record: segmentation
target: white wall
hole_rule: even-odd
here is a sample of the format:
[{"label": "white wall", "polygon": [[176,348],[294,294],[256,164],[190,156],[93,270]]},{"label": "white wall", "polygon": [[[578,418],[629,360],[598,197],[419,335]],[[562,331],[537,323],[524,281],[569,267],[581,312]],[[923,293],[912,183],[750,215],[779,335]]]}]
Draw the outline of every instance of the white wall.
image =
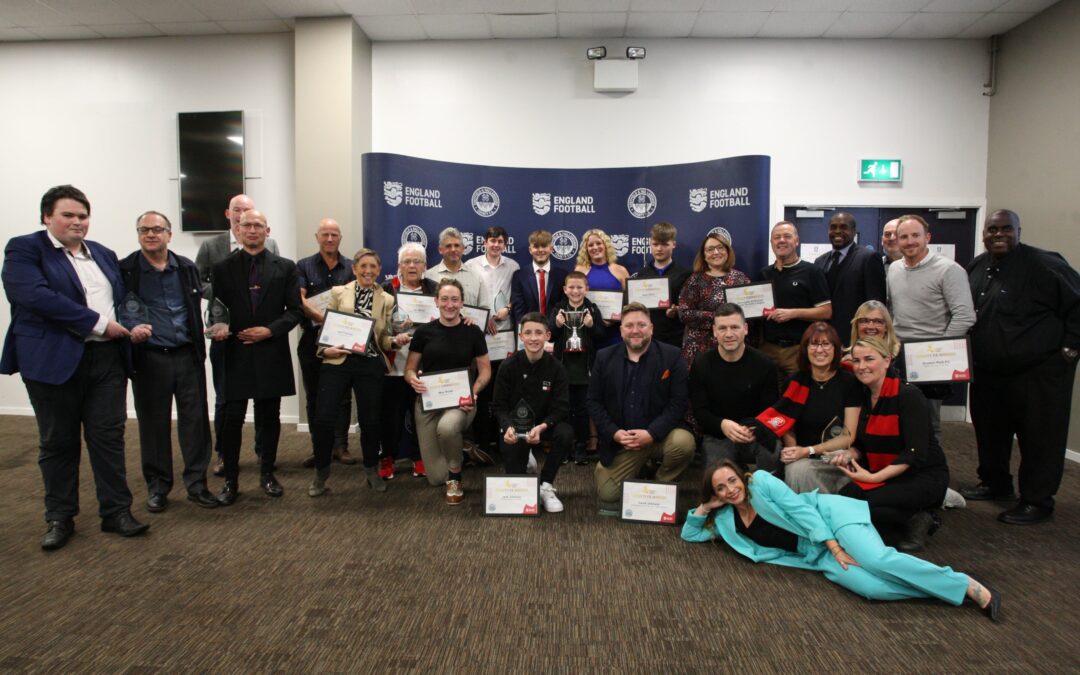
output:
[{"label": "white wall", "polygon": [[[179,199],[176,178],[176,112],[244,109],[248,114],[248,159],[262,159],[250,168],[262,177],[247,180],[248,192],[266,214],[284,255],[291,257],[296,249],[294,221],[293,64],[292,34],[274,35],[0,44],[0,241],[39,229],[37,212],[41,195],[51,186],[71,182],[88,194],[92,208],[90,237],[125,255],[137,247],[133,218],[149,208],[165,212],[177,225],[171,248],[194,259],[201,238],[178,232]],[[31,409],[19,377],[0,377],[0,412],[26,412]],[[5,299],[0,301],[0,331],[7,332],[9,309]],[[296,419],[295,397],[284,401],[282,417]]]}]

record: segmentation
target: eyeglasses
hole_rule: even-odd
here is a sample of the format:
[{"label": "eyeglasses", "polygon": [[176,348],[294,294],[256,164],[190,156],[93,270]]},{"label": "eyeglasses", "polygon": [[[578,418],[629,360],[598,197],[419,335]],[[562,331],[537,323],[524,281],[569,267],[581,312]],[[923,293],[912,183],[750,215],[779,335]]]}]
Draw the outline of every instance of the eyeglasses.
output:
[{"label": "eyeglasses", "polygon": [[808,344],[808,350],[813,350],[815,349],[824,351],[833,349],[832,343],[828,342],[821,343],[813,342]]},{"label": "eyeglasses", "polygon": [[870,325],[885,326],[886,324],[885,320],[880,318],[860,318],[855,322],[859,325]]},{"label": "eyeglasses", "polygon": [[161,226],[149,227],[141,226],[136,228],[137,232],[140,236],[144,236],[150,234],[157,236],[167,232],[171,232],[170,228],[160,227]]},{"label": "eyeglasses", "polygon": [[400,261],[401,266],[410,265],[420,265],[425,264],[426,261],[417,259],[405,259]]},{"label": "eyeglasses", "polygon": [[266,229],[267,225],[257,222],[252,223],[241,223],[237,226],[243,230],[259,230]]},{"label": "eyeglasses", "polygon": [[714,246],[704,247],[704,254],[710,254],[722,251],[726,251],[725,247],[718,245]]}]

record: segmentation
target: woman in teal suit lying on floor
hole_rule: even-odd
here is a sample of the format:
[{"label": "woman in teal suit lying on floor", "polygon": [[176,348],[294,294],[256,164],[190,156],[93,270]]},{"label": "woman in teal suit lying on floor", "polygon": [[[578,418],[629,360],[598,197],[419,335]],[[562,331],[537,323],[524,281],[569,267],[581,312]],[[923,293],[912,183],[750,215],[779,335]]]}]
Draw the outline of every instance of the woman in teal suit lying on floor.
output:
[{"label": "woman in teal suit lying on floor", "polygon": [[892,600],[933,597],[958,606],[968,597],[993,620],[997,621],[1001,602],[1000,594],[974,578],[897,551],[885,545],[871,523],[867,502],[835,495],[821,495],[816,492],[796,494],[783,481],[761,470],[744,477],[737,465],[727,460],[706,471],[701,504],[689,513],[682,531],[683,539],[693,542],[709,541],[719,537],[737,552],[754,561],[820,571],[830,580],[869,599]]}]

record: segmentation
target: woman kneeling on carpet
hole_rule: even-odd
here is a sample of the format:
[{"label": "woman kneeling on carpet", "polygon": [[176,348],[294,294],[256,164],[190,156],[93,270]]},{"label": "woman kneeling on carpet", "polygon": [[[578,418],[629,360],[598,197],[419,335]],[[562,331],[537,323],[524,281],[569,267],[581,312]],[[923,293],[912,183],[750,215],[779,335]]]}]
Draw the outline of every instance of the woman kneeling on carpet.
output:
[{"label": "woman kneeling on carpet", "polygon": [[682,539],[693,542],[710,541],[719,537],[737,552],[754,561],[820,571],[831,581],[869,599],[890,600],[933,597],[957,606],[970,598],[991,620],[998,621],[1001,604],[1000,594],[974,578],[897,551],[885,545],[871,523],[867,502],[839,496],[813,493],[796,494],[782,481],[761,470],[745,476],[734,462],[725,461],[706,470],[701,504],[689,513],[682,531]]}]

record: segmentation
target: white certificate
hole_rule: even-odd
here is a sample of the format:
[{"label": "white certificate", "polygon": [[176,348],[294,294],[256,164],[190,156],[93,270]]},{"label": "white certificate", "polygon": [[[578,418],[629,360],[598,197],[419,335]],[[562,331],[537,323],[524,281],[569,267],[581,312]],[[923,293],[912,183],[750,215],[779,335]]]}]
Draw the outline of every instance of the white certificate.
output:
[{"label": "white certificate", "polygon": [[539,482],[538,476],[514,475],[492,476],[485,476],[485,487],[484,491],[485,515],[494,516],[539,516],[539,498],[538,494]]},{"label": "white certificate", "polygon": [[495,335],[491,335],[485,332],[485,339],[487,343],[489,357],[491,361],[496,361],[503,360],[513,354],[517,345],[517,338],[514,330],[506,330],[504,331],[498,331]]},{"label": "white certificate", "polygon": [[906,377],[909,382],[921,384],[940,382],[967,382],[972,380],[969,345],[967,338],[907,342],[903,343],[903,352]]},{"label": "white certificate", "polygon": [[773,295],[773,288],[771,282],[765,282],[745,285],[726,287],[724,290],[726,302],[738,304],[742,308],[745,318],[759,318],[768,314],[767,310],[772,310],[775,306]]},{"label": "white certificate", "polygon": [[648,308],[668,309],[671,305],[669,279],[661,277],[660,278],[628,279],[627,284],[628,303],[638,302]]},{"label": "white certificate", "polygon": [[650,481],[627,481],[623,482],[623,491],[621,519],[631,521],[670,524],[675,524],[677,511],[677,483]]},{"label": "white certificate", "polygon": [[623,296],[622,292],[616,291],[588,291],[587,296],[592,302],[598,306],[603,319],[617,321],[621,319],[621,315],[623,302]]},{"label": "white certificate", "polygon": [[464,369],[441,371],[419,375],[420,381],[426,385],[427,391],[421,395],[422,407],[424,411],[431,411],[445,409],[456,408],[462,405],[470,405],[474,403],[472,393],[469,372],[468,368]]},{"label": "white certificate", "polygon": [[439,314],[436,304],[435,296],[403,292],[399,291],[396,297],[396,303],[401,312],[406,313],[415,326],[430,322],[438,318]]},{"label": "white certificate", "polygon": [[469,318],[477,327],[486,332],[488,319],[491,310],[481,307],[469,305],[463,305],[461,311],[462,318]]},{"label": "white certificate", "polygon": [[327,310],[324,315],[323,325],[318,340],[318,345],[325,346],[342,347],[357,353],[362,353],[366,351],[369,336],[374,325],[374,320],[356,314]]},{"label": "white certificate", "polygon": [[327,290],[312,296],[307,296],[306,301],[310,304],[321,314],[325,314],[328,307],[331,295],[331,290]]}]

